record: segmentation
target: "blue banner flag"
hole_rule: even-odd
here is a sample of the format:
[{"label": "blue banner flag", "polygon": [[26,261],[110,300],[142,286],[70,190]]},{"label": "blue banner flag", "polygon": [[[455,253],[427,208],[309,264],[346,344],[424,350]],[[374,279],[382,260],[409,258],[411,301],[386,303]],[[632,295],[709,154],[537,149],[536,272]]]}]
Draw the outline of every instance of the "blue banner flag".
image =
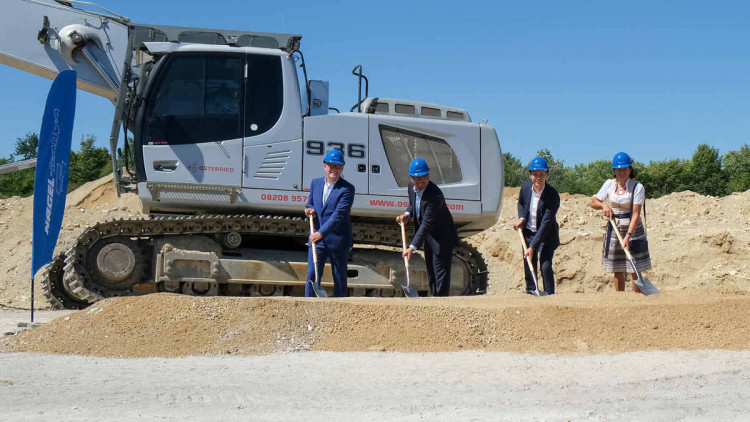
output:
[{"label": "blue banner flag", "polygon": [[76,71],[67,70],[60,73],[53,82],[48,95],[39,138],[34,188],[33,215],[32,266],[31,270],[32,288],[34,276],[39,269],[51,261],[61,226],[64,212],[68,182],[71,144],[76,102]]}]

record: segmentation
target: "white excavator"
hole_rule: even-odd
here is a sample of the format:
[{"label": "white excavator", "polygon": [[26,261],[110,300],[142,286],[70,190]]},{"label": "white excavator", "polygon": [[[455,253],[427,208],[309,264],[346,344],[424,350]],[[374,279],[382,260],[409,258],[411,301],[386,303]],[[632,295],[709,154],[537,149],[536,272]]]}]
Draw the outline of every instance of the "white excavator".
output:
[{"label": "white excavator", "polygon": [[[197,295],[266,296],[303,294],[307,270],[306,242],[310,230],[303,213],[311,180],[322,175],[322,157],[333,148],[343,151],[346,161],[343,177],[356,187],[352,218],[355,245],[347,268],[351,296],[400,296],[406,279],[400,254],[401,232],[394,218],[407,208],[408,163],[415,157],[425,158],[431,169],[430,178],[441,187],[462,239],[492,226],[499,216],[504,182],[502,153],[494,127],[472,121],[467,110],[428,103],[369,96],[369,82],[359,65],[352,70],[359,84],[357,103],[346,113],[328,107],[328,82],[308,79],[300,44],[302,35],[137,24],[100,6],[78,1],[4,0],[0,8],[0,63],[50,79],[68,68],[77,71],[77,88],[110,99],[115,108],[110,145],[117,194],[136,191],[149,218],[100,222],[84,230],[71,247],[56,256],[44,273],[44,292],[53,307],[81,308],[103,298],[160,291]],[[451,294],[480,294],[487,290],[486,263],[476,249],[463,240],[454,253]],[[423,295],[429,294],[424,262],[416,259],[411,266],[411,287]],[[135,165],[118,168],[118,158],[133,156]],[[328,266],[321,279],[323,288],[333,288]]]}]

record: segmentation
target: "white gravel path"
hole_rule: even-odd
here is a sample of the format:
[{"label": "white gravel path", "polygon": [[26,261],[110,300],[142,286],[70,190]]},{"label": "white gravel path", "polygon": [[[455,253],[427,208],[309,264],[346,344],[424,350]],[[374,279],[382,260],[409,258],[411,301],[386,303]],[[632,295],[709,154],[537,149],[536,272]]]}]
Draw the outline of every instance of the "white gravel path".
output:
[{"label": "white gravel path", "polygon": [[288,353],[249,357],[194,357],[174,359],[121,359],[55,355],[0,353],[0,421],[80,421],[103,420],[132,421],[153,420],[181,421],[282,420],[328,421],[341,420],[447,420],[701,420],[746,421],[750,412],[750,351],[703,351],[641,352],[612,355],[555,356],[468,351],[452,353],[413,354],[395,353]]}]

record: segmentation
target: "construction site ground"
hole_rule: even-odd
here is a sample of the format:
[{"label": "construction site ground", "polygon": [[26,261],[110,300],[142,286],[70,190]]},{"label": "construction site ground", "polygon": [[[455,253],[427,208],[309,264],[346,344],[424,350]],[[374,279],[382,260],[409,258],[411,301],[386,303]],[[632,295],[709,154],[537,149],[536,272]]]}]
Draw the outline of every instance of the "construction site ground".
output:
[{"label": "construction site ground", "polygon": [[[37,328],[0,337],[0,420],[235,420],[322,420],[327,419],[382,420],[455,419],[562,420],[745,420],[750,406],[750,191],[716,199],[686,191],[647,201],[647,222],[654,269],[646,274],[663,293],[648,297],[631,292],[617,293],[600,263],[604,219],[588,206],[589,197],[563,194],[559,217],[562,244],[555,256],[558,295],[540,298],[522,294],[523,270],[517,236],[513,229],[517,189],[506,189],[502,216],[495,226],[471,239],[487,259],[490,275],[489,291],[484,296],[416,299],[356,298],[340,299],[196,297],[164,294],[108,299],[76,312],[45,311],[37,316],[46,323]],[[15,323],[28,320],[31,223],[31,198],[0,200],[0,246],[6,253],[0,272],[0,334],[15,331]],[[109,180],[103,179],[71,192],[58,248],[66,248],[84,227],[103,219],[138,216],[138,200],[133,194],[117,198]],[[36,307],[45,308],[43,297],[37,296]]]}]

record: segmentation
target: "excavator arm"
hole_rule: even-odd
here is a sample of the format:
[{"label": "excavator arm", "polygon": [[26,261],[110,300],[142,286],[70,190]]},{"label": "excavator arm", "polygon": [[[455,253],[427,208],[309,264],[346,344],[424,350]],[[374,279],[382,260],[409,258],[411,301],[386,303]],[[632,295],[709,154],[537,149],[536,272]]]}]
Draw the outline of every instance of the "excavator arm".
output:
[{"label": "excavator arm", "polygon": [[[299,48],[301,35],[135,24],[128,19],[90,2],[70,0],[4,0],[0,5],[0,63],[53,80],[59,72],[70,69],[77,71],[77,88],[109,99],[116,106],[110,137],[110,152],[118,194],[122,185],[116,156],[122,122],[131,127],[132,112],[139,102],[137,84],[144,84],[147,73],[141,70],[150,68],[141,64],[152,62],[152,58],[144,44],[146,42],[179,42],[275,48],[292,51]],[[79,9],[75,5],[84,5],[104,12]]]}]

